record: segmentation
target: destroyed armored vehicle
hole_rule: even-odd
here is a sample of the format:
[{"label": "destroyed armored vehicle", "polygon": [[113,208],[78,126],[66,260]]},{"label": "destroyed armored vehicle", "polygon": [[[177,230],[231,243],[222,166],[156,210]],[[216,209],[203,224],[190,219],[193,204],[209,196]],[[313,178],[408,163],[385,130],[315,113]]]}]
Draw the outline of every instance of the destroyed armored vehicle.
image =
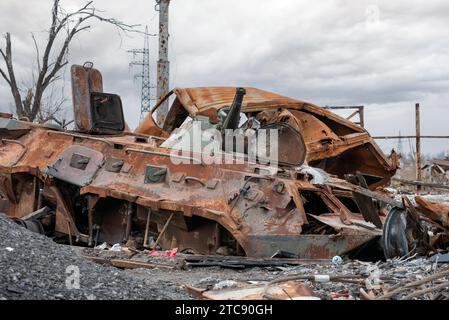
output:
[{"label": "destroyed armored vehicle", "polygon": [[[305,159],[308,165],[322,169],[328,173],[343,178],[347,174],[362,173],[371,189],[388,184],[398,167],[398,160],[394,153],[387,158],[365,129],[325,109],[304,101],[296,100],[273,93],[254,88],[246,88],[246,92],[241,108],[241,118],[245,119],[240,127],[231,129],[271,128],[282,125],[284,130],[279,138],[279,162],[283,161],[290,165],[297,165]],[[219,125],[222,111],[232,105],[235,94],[235,88],[229,87],[210,87],[206,88],[175,88],[163,98],[135,131],[139,133],[167,137],[189,119],[200,119],[205,122],[204,117],[209,125]],[[167,103],[174,96],[173,102],[163,124],[160,128],[153,119],[153,114],[163,103]]]},{"label": "destroyed armored vehicle", "polygon": [[[270,257],[280,252],[301,258],[323,258],[359,252],[369,244],[377,245],[390,207],[401,213],[404,205],[372,189],[387,182],[396,169],[395,164],[385,157],[365,130],[319,107],[252,88],[220,88],[174,89],[175,99],[162,128],[158,127],[150,114],[134,134],[126,129],[120,96],[104,93],[100,71],[87,66],[72,66],[72,85],[76,130],[69,131],[17,120],[7,115],[0,116],[0,208],[25,227],[52,237],[59,242],[92,246],[105,242],[110,244],[123,243],[136,248],[177,248],[182,252],[203,254],[242,255],[253,257]],[[280,128],[278,162],[274,165],[257,159],[248,162],[247,145],[241,154],[234,150],[222,152],[225,159],[236,156],[243,158],[243,162],[205,163],[201,154],[191,153],[187,155],[178,152],[176,145],[189,130],[189,119],[194,119],[222,131],[227,129],[258,130],[262,128]],[[397,233],[385,240],[395,253],[399,239]],[[156,107],[165,101],[167,95]]]}]

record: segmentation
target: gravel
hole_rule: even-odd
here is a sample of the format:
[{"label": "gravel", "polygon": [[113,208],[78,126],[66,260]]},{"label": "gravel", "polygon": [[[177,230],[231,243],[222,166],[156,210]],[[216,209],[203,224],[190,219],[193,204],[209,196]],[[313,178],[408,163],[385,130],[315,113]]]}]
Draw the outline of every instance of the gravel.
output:
[{"label": "gravel", "polygon": [[[187,285],[208,289],[221,282],[269,281],[278,278],[295,275],[357,275],[366,278],[373,268],[377,270],[377,278],[383,277],[379,284],[382,291],[396,285],[408,283],[445,270],[449,270],[449,265],[432,263],[428,258],[398,259],[375,263],[346,260],[342,265],[325,264],[305,265],[293,267],[259,268],[250,268],[242,270],[225,269],[217,267],[207,268],[195,268],[184,270],[153,268],[155,269],[133,269],[123,270],[110,266],[96,264],[80,258],[80,254],[93,253],[92,249],[75,248],[57,244],[49,238],[26,230],[0,214],[0,300],[9,299],[193,299],[182,286]],[[369,283],[356,284],[336,282],[321,283],[305,281],[322,300],[331,299],[333,293],[346,294],[352,299],[360,299],[360,288],[369,291]],[[421,299],[449,299],[449,276],[437,280],[432,284],[448,283],[447,287],[433,292],[433,295],[424,295],[416,298]],[[73,271],[76,267],[80,270],[79,289],[70,288]],[[96,256],[115,258],[123,253],[100,250]],[[169,263],[173,258],[158,257],[156,262]],[[400,299],[414,290],[413,289],[395,298]]]},{"label": "gravel", "polygon": [[[80,299],[84,300],[109,299],[119,300],[128,299],[183,299],[190,298],[182,288],[171,282],[162,279],[137,277],[119,269],[108,266],[103,266],[81,259],[71,247],[57,244],[43,235],[33,233],[24,228],[19,226],[2,214],[0,214],[0,300],[19,299]],[[79,282],[77,283],[75,274],[79,269]]]}]

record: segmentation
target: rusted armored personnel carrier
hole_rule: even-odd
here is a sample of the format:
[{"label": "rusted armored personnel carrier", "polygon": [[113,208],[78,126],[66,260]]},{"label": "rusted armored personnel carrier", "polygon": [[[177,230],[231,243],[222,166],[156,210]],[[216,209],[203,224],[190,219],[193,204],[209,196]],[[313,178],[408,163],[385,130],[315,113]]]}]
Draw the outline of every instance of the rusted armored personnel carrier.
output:
[{"label": "rusted armored personnel carrier", "polygon": [[[260,128],[282,124],[290,127],[301,136],[305,144],[297,143],[293,145],[289,138],[291,134],[281,137],[279,149],[280,157],[285,159],[290,158],[291,162],[298,162],[304,157],[310,166],[320,168],[343,179],[344,175],[360,173],[364,176],[370,188],[387,185],[398,168],[398,160],[394,153],[387,158],[365,129],[325,109],[307,102],[293,99],[255,88],[246,88],[246,95],[242,102],[241,113],[251,124],[258,123]],[[167,137],[187,119],[192,118],[205,117],[211,124],[218,124],[220,120],[220,111],[231,105],[235,95],[235,88],[229,87],[208,87],[204,88],[175,88],[162,99],[136,130],[136,132],[158,136]],[[161,127],[156,124],[152,116],[159,106],[169,101],[174,95],[173,102],[165,121]]]},{"label": "rusted armored personnel carrier", "polygon": [[[26,227],[63,241],[91,246],[104,242],[112,244],[120,242],[137,247],[177,248],[181,251],[203,254],[224,254],[268,257],[281,250],[302,258],[326,258],[351,252],[380,237],[388,207],[402,206],[390,198],[370,190],[387,182],[396,169],[395,163],[384,156],[365,130],[317,106],[254,89],[221,88],[176,89],[172,91],[176,96],[162,128],[157,127],[150,114],[134,134],[127,131],[120,99],[118,95],[103,93],[101,73],[92,67],[72,66],[72,82],[76,129],[71,131],[20,121],[6,115],[0,116],[0,209]],[[279,128],[279,162],[276,167],[259,161],[228,164],[205,164],[201,156],[193,152],[187,156],[177,153],[174,146],[194,118],[211,127],[257,131],[261,128]],[[233,155],[232,151],[222,155],[226,157]]]}]

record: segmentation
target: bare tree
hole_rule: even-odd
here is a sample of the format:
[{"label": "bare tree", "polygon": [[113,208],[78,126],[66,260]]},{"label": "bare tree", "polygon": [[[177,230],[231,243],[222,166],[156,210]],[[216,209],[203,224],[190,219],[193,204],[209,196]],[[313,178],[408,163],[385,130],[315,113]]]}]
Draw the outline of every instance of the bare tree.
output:
[{"label": "bare tree", "polygon": [[68,99],[67,99],[63,93],[57,94],[55,85],[47,89],[47,94],[42,98],[40,107],[36,117],[37,122],[41,123],[45,123],[51,120],[57,123],[63,127],[65,126],[66,120],[63,119],[64,106]]},{"label": "bare tree", "polygon": [[[77,34],[90,28],[89,22],[95,20],[108,23],[117,27],[121,31],[135,31],[136,25],[129,25],[113,18],[107,18],[102,15],[103,11],[98,10],[92,5],[94,1],[89,1],[79,9],[73,12],[66,12],[60,5],[60,0],[53,0],[52,15],[52,20],[50,28],[48,31],[48,37],[42,57],[36,39],[33,34],[32,37],[35,47],[37,62],[37,76],[31,88],[20,88],[17,83],[14,68],[10,33],[6,33],[5,39],[6,43],[5,50],[0,49],[0,53],[6,65],[6,70],[0,69],[0,74],[8,84],[13,95],[16,112],[19,118],[25,117],[32,121],[44,122],[50,120],[55,120],[56,113],[59,112],[63,104],[61,101],[52,102],[44,108],[43,99],[45,91],[51,84],[60,79],[60,72],[63,67],[67,65],[67,54],[70,43]],[[21,99],[24,92],[26,99]],[[62,41],[56,41],[59,37]]]}]

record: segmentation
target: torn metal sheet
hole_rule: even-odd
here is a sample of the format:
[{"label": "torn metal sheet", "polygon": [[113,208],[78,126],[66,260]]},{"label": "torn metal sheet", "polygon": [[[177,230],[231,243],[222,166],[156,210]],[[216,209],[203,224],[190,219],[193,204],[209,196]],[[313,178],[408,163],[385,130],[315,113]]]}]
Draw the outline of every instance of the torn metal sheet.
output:
[{"label": "torn metal sheet", "polygon": [[310,214],[314,218],[323,223],[330,226],[340,232],[344,234],[370,234],[378,236],[382,236],[382,229],[377,228],[375,225],[370,222],[365,221],[362,217],[352,217],[349,219],[350,223],[343,223],[339,215],[331,214],[323,214],[318,216]]},{"label": "torn metal sheet", "polygon": [[433,220],[439,223],[444,227],[449,228],[449,204],[443,203],[437,203],[429,201],[420,196],[416,196],[415,198],[418,208],[422,213],[427,215]]}]

